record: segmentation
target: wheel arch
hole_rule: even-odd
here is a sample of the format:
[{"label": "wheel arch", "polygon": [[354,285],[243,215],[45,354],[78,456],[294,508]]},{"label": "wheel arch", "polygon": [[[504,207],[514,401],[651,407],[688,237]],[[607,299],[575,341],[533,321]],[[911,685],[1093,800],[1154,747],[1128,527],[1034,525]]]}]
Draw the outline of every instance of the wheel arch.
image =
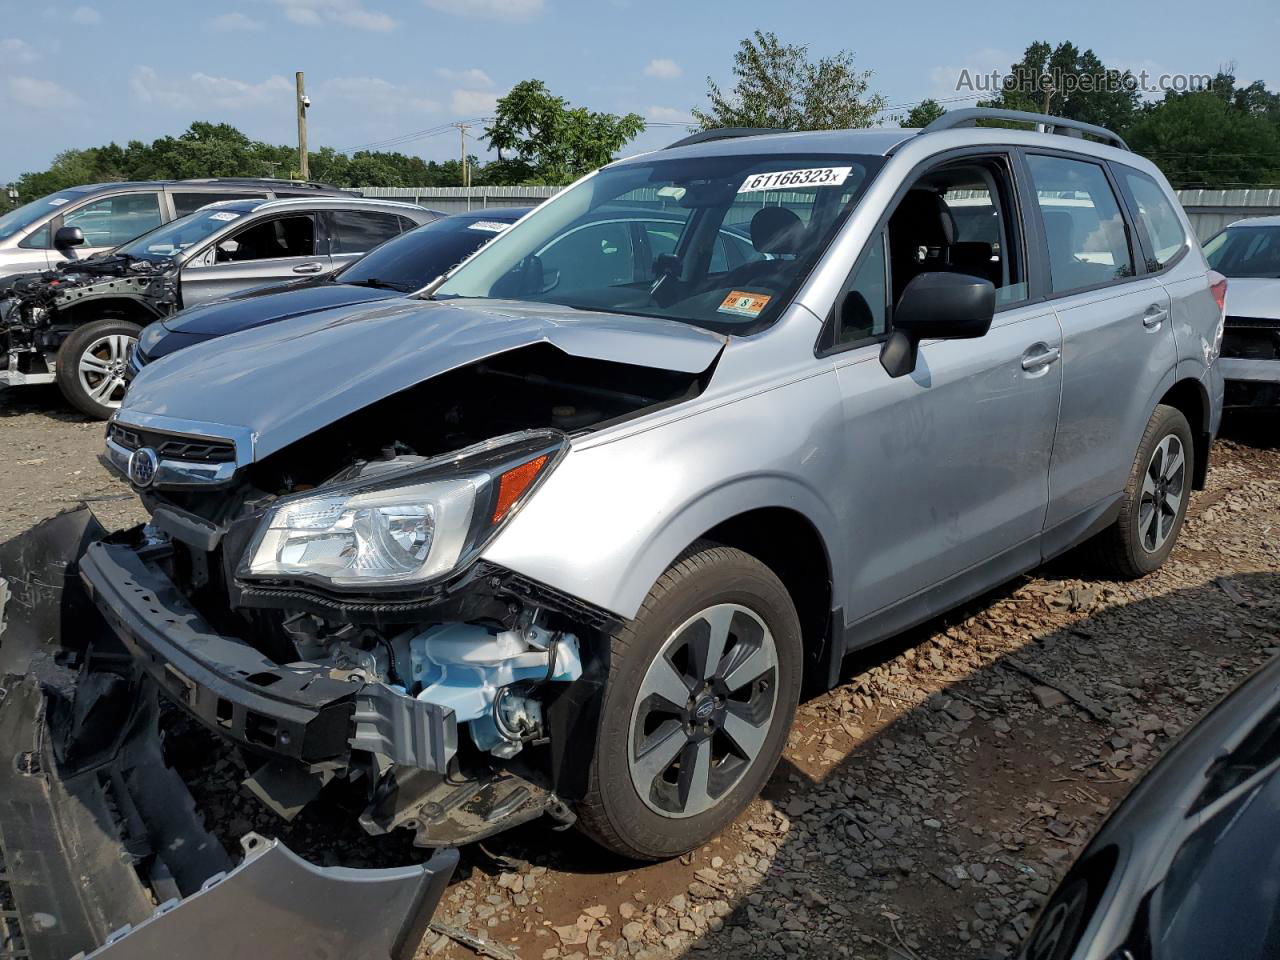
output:
[{"label": "wheel arch", "polygon": [[1193,435],[1194,470],[1192,480],[1193,490],[1203,490],[1207,479],[1209,451],[1212,436],[1211,429],[1211,405],[1207,390],[1199,379],[1186,377],[1176,381],[1162,396],[1159,403],[1179,410],[1187,420]]},{"label": "wheel arch", "polygon": [[62,319],[77,327],[101,319],[122,320],[144,326],[164,316],[165,312],[144,298],[117,294],[103,297],[87,297],[60,308],[59,313]]}]

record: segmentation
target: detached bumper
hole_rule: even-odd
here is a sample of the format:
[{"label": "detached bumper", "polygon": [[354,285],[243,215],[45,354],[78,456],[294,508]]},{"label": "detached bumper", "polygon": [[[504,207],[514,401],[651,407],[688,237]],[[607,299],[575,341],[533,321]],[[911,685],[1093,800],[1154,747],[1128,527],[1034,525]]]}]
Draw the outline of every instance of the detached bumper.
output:
[{"label": "detached bumper", "polygon": [[344,762],[353,748],[383,754],[394,762],[443,773],[457,749],[457,723],[452,709],[408,697],[377,683],[360,684],[331,677],[323,667],[305,664],[281,666],[243,642],[218,634],[185,599],[161,569],[144,562],[130,546],[98,542],[90,546],[80,562],[80,576],[96,606],[139,663],[167,695],[210,729],[254,750],[305,764]]},{"label": "detached bumper", "polygon": [[1280,383],[1280,360],[1251,359],[1220,357],[1217,364],[1225,380],[1259,383]]}]

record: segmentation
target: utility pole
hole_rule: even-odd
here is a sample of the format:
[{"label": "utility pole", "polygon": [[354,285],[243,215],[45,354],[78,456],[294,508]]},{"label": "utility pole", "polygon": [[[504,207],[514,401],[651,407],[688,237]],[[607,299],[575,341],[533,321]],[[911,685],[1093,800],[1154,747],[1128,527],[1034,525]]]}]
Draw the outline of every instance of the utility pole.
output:
[{"label": "utility pole", "polygon": [[470,173],[466,141],[466,132],[469,128],[469,124],[459,122],[452,125],[458,128],[460,133],[462,184],[465,188],[470,186]]},{"label": "utility pole", "polygon": [[299,70],[296,74],[296,101],[298,136],[299,169],[301,180],[309,180],[309,169],[307,140],[306,111],[310,104],[309,98],[305,95],[304,73]]}]

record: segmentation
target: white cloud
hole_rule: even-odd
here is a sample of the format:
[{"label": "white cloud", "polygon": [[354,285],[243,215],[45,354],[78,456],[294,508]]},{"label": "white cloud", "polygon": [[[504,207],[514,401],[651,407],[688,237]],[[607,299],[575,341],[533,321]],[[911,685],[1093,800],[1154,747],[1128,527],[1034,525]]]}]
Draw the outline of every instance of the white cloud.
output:
[{"label": "white cloud", "polygon": [[32,63],[40,59],[40,54],[29,44],[19,38],[5,38],[0,40],[0,63],[14,65]]},{"label": "white cloud", "polygon": [[9,96],[14,102],[24,106],[44,109],[69,107],[77,102],[76,96],[55,82],[24,76],[8,77],[7,85]]},{"label": "white cloud", "polygon": [[689,114],[687,110],[662,106],[649,106],[645,112],[648,119],[655,122],[672,123],[683,123],[692,124],[696,122]]},{"label": "white cloud", "polygon": [[335,78],[325,81],[320,85],[317,101],[322,103],[331,99],[341,101],[358,107],[362,112],[391,115],[402,115],[407,112],[426,113],[436,113],[442,106],[437,102],[411,89],[377,77],[365,76],[361,77]]},{"label": "white cloud", "polygon": [[435,72],[438,77],[467,89],[480,89],[492,87],[494,82],[484,71],[476,68],[461,70],[454,70],[447,68],[437,68]]},{"label": "white cloud", "polygon": [[97,10],[91,7],[82,5],[75,8],[72,12],[69,19],[73,23],[79,25],[95,25],[101,22],[101,15]]},{"label": "white cloud", "polygon": [[136,99],[144,104],[177,109],[207,108],[238,109],[288,105],[291,112],[295,84],[281,75],[273,75],[260,82],[255,83],[197,72],[185,78],[163,78],[150,66],[137,66],[131,74],[130,86]]},{"label": "white cloud", "polygon": [[[959,65],[936,66],[929,71],[930,84],[927,96],[939,100],[946,109],[962,108],[973,105],[979,99],[991,99],[992,71],[1002,77],[1008,72],[1011,64],[1021,59],[1019,54],[994,48],[983,48],[968,54]],[[970,97],[970,102],[945,102],[959,97]],[[909,106],[901,111],[904,115]]]},{"label": "white cloud", "polygon": [[679,64],[669,58],[656,58],[649,61],[643,71],[646,76],[662,79],[674,79],[680,77],[683,72]]},{"label": "white cloud", "polygon": [[397,26],[396,21],[388,14],[366,9],[360,0],[274,0],[292,23],[307,26],[320,26],[331,23],[374,32],[389,32]]},{"label": "white cloud", "polygon": [[456,89],[451,93],[450,108],[455,114],[463,114],[475,116],[489,116],[495,111],[499,95],[491,92]]},{"label": "white cloud", "polygon": [[265,26],[262,22],[238,11],[221,14],[205,21],[205,25],[208,29],[219,32],[251,32],[264,30]]},{"label": "white cloud", "polygon": [[542,12],[544,8],[544,0],[422,0],[427,7],[444,13],[480,19],[521,21],[530,19]]}]

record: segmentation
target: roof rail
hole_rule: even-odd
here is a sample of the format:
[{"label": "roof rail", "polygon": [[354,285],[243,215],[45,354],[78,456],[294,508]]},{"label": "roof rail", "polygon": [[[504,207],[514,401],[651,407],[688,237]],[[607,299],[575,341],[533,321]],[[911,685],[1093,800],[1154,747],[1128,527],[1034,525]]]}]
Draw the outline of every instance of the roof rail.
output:
[{"label": "roof rail", "polygon": [[718,140],[778,133],[792,132],[782,128],[727,127],[705,130],[692,134],[668,145],[665,149],[669,149]]},{"label": "roof rail", "polygon": [[288,186],[301,186],[321,189],[338,190],[345,189],[335,185],[319,181],[284,178],[240,176],[226,177],[187,178],[181,182],[194,183],[240,184],[262,184]]},{"label": "roof rail", "polygon": [[919,131],[920,135],[942,131],[973,124],[980,120],[1002,120],[1029,123],[1045,128],[1044,132],[1059,133],[1080,138],[1084,133],[1097,138],[1111,145],[1124,150],[1130,150],[1127,144],[1119,135],[1108,129],[1094,124],[1044,114],[1004,109],[979,107],[948,111]]}]

